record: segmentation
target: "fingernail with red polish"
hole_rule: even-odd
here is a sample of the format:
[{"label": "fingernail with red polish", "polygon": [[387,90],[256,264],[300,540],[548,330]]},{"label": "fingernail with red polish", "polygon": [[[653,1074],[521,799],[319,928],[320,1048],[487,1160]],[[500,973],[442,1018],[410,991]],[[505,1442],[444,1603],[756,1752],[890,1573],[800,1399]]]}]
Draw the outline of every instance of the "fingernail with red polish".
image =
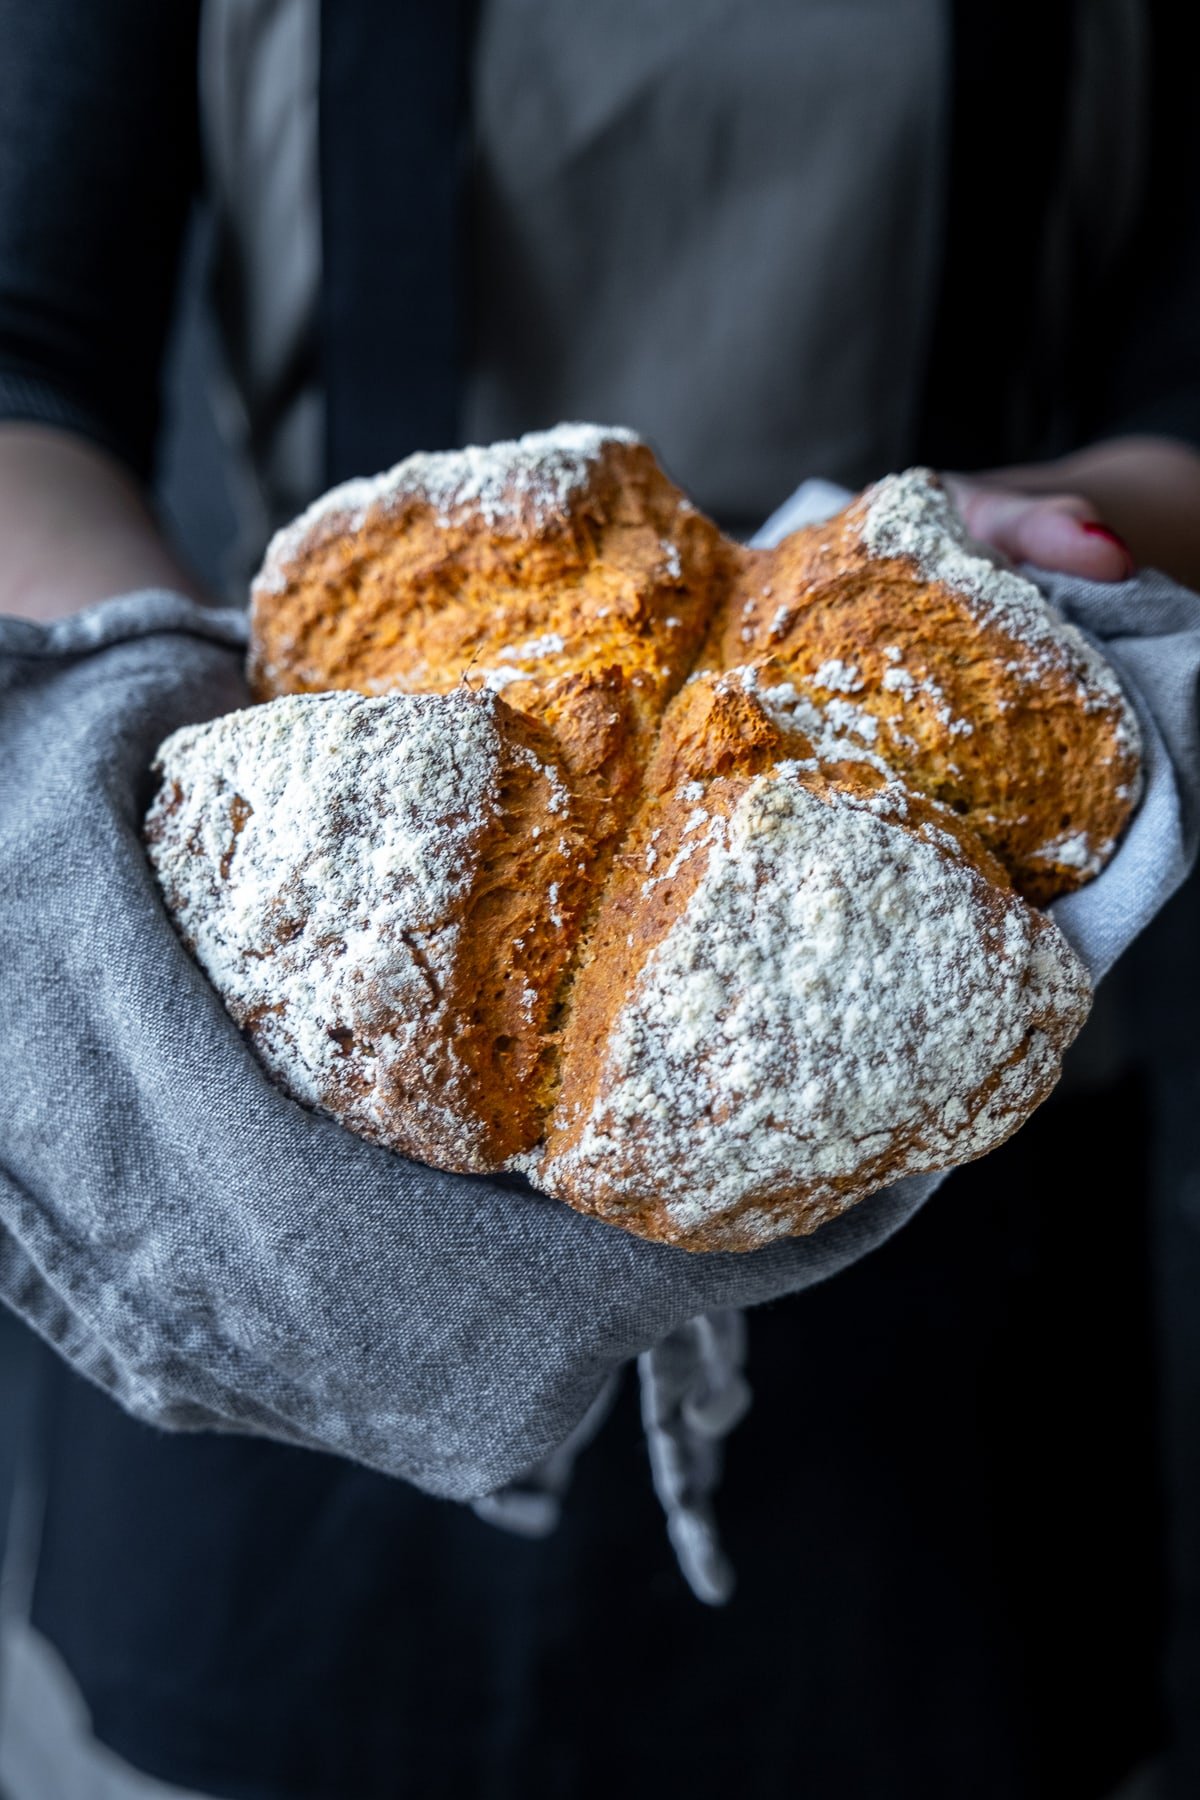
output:
[{"label": "fingernail with red polish", "polygon": [[1107,540],[1122,552],[1126,562],[1125,575],[1127,577],[1133,574],[1136,566],[1128,546],[1118,534],[1106,525],[1093,521],[1081,521],[1082,529],[1089,534],[1099,536]]}]

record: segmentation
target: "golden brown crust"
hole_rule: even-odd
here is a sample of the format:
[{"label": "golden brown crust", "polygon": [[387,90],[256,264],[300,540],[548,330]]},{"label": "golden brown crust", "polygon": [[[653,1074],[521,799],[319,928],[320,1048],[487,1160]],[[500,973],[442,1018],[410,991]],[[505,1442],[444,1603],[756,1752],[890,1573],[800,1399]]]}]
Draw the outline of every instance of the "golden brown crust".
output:
[{"label": "golden brown crust", "polygon": [[344,530],[347,514],[329,510],[288,561],[271,564],[253,587],[248,675],[255,698],[341,687],[377,694],[392,691],[446,692],[459,683],[501,691],[512,706],[552,724],[569,768],[599,778],[607,795],[620,801],[635,791],[662,707],[691,666],[725,578],[727,545],[662,472],[645,445],[611,437],[600,444],[586,479],[566,488],[561,503],[548,508],[529,495],[499,516],[426,495],[420,469],[366,506],[355,529]]},{"label": "golden brown crust", "polygon": [[[769,659],[755,669],[756,683],[748,687],[743,671],[702,672],[693,677],[667,709],[645,781],[643,807],[622,848],[631,853],[643,837],[652,808],[686,789],[689,801],[708,804],[717,778],[755,776],[789,760],[800,765],[806,785],[818,792],[833,787],[851,794],[872,795],[895,787],[895,776],[875,759],[836,754],[838,747],[850,754],[858,748],[853,740],[842,740],[831,755],[827,738],[815,743],[811,735],[789,718],[770,715],[759,694],[769,694],[782,666]],[[912,831],[934,828],[954,839],[962,855],[1000,889],[1012,885],[1004,865],[960,814],[932,797],[904,784],[906,823]]]},{"label": "golden brown crust", "polygon": [[[495,1169],[537,1142],[556,1086],[557,1048],[554,1029],[567,973],[595,897],[604,835],[596,825],[607,814],[603,804],[575,792],[549,732],[499,699],[496,708],[502,754],[498,775],[498,805],[479,851],[477,876],[463,910],[453,978],[445,1002],[455,1022],[449,1034],[457,1067],[465,1072],[470,1096],[465,1116],[479,1120],[479,1129],[469,1131],[470,1150],[482,1168]],[[402,1126],[405,1104],[401,1090],[394,1106],[397,1125]],[[450,1167],[464,1154],[461,1143],[451,1153]]]},{"label": "golden brown crust", "polygon": [[967,589],[926,577],[913,555],[874,555],[863,533],[871,502],[867,494],[831,521],[796,532],[773,550],[745,552],[729,604],[705,654],[709,666],[726,667],[772,659],[782,675],[821,700],[836,692],[819,681],[822,669],[854,670],[845,698],[881,726],[874,747],[910,785],[959,811],[1003,862],[1020,892],[1039,906],[1087,881],[1110,856],[1136,801],[1139,757],[1126,703],[1114,683],[1100,687],[1082,641],[1069,636],[1029,641],[1020,612],[984,605]]},{"label": "golden brown crust", "polygon": [[572,793],[547,731],[494,696],[368,698],[335,693],[289,698],[174,734],[159,754],[163,783],[146,821],[145,840],[169,910],[261,1058],[292,1092],[349,1123],[363,1136],[427,1161],[468,1171],[493,1170],[537,1141],[552,1093],[554,1029],[561,988],[596,886],[595,804]]},{"label": "golden brown crust", "polygon": [[[337,490],[276,542],[254,590],[249,676],[257,699],[343,689],[370,695],[502,693],[503,795],[456,910],[458,946],[421,1051],[414,1047],[367,1127],[339,1094],[322,1102],[368,1136],[453,1169],[529,1168],[546,1190],[640,1233],[695,1248],[743,1249],[817,1224],[898,1175],[979,1154],[1010,1132],[1042,1098],[1086,1009],[1085,982],[1057,933],[1009,889],[1042,902],[1079,884],[1107,857],[1134,804],[1138,759],[1127,708],[1104,664],[1047,616],[1035,591],[976,556],[927,473],[891,478],[832,520],[757,552],[722,539],[629,436],[573,428],[549,451],[524,461],[526,444],[412,461],[378,481]],[[797,1122],[794,1047],[807,1045],[795,982],[820,984],[832,1035],[806,1079],[815,1140]],[[852,986],[869,966],[880,984],[856,1044],[838,1039],[836,977]],[[904,933],[887,924],[893,883],[913,917],[938,913],[946,931],[907,969]],[[721,991],[733,1011],[750,995],[751,1080],[722,1038]],[[458,1084],[451,1126],[417,1130],[412,1094]],[[686,1056],[663,1024],[677,997],[713,1040]],[[879,1061],[896,1065],[895,1124],[874,1116]],[[789,934],[827,942],[825,965],[796,973]],[[722,1169],[709,1210],[696,1202],[698,1145]],[[826,1079],[852,1110],[835,1116],[817,1094]],[[800,911],[789,890],[790,866],[803,872]],[[657,1092],[678,1117],[664,1138]],[[902,1099],[927,1084],[928,1108]],[[984,1020],[956,1039],[962,1013]],[[942,1074],[921,1067],[922,1041]]]},{"label": "golden brown crust", "polygon": [[[665,1172],[647,1184],[639,1170],[655,1161],[639,1143],[641,1120],[635,1115],[622,1122],[628,1163],[639,1172],[632,1190],[614,1179],[610,1146],[599,1160],[579,1156],[580,1145],[601,1108],[619,1021],[655,951],[684,920],[708,871],[708,847],[696,829],[720,821],[726,830],[757,776],[791,768],[794,780],[828,805],[860,801],[905,834],[930,844],[938,860],[968,868],[983,878],[971,887],[983,932],[1000,933],[1014,901],[1005,869],[962,818],[933,799],[899,787],[869,762],[816,760],[814,743],[803,731],[780,728],[738,676],[727,672],[696,675],[667,709],[636,817],[621,844],[573,983],[560,1054],[561,1080],[537,1169],[539,1182],[576,1207],[651,1238],[694,1250],[749,1250],[769,1240],[782,1222],[790,1235],[810,1232],[880,1186],[923,1165],[914,1136],[890,1141],[882,1155],[868,1155],[850,1172],[816,1183],[798,1180],[795,1171],[749,1188],[741,1199],[698,1224],[687,1211],[681,1224],[676,1186]],[[981,1114],[1027,1048],[1021,1042],[965,1096],[973,1112]],[[1058,1071],[1053,1058],[1032,1075],[1029,1109],[1045,1097]],[[1067,1040],[1057,1022],[1050,1025],[1060,1050]],[[1014,1109],[1006,1135],[1026,1116]]]},{"label": "golden brown crust", "polygon": [[869,768],[835,781],[820,770],[782,762],[761,776],[729,774],[648,799],[614,869],[577,978],[562,1047],[563,1081],[536,1169],[538,1183],[577,1207],[646,1236],[694,1250],[749,1250],[784,1234],[806,1233],[895,1179],[980,1155],[1014,1131],[1056,1081],[1061,1053],[1086,1013],[1087,983],[1051,922],[1019,900],[977,839],[936,804],[880,782]]}]

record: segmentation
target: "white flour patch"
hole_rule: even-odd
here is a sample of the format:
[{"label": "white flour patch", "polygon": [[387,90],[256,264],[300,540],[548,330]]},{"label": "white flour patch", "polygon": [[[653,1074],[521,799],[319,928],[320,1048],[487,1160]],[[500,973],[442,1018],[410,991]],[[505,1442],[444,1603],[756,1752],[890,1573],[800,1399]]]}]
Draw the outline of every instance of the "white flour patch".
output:
[{"label": "white flour patch", "polygon": [[923,580],[940,582],[968,598],[974,617],[1021,643],[1033,667],[1021,662],[1009,666],[1035,684],[1040,672],[1054,665],[1071,671],[1079,682],[1084,701],[1098,707],[1115,704],[1135,745],[1139,742],[1136,724],[1113,670],[1074,627],[1062,620],[1031,581],[1000,564],[988,549],[974,541],[935,474],[919,467],[883,479],[865,492],[856,506],[864,548],[875,557],[911,560]]},{"label": "white flour patch", "polygon": [[478,683],[488,692],[501,692],[512,684],[531,679],[529,672],[519,668],[494,668],[475,666],[469,672],[467,678],[469,683]]},{"label": "white flour patch", "polygon": [[402,1065],[414,1118],[432,1138],[454,1146],[464,1128],[453,1077],[425,1087],[409,1078],[424,1065],[428,1043],[452,1035],[453,1024],[442,996],[453,977],[459,933],[457,917],[477,875],[477,845],[496,811],[503,751],[492,697],[459,689],[445,696],[363,697],[346,692],[289,697],[177,732],[159,750],[164,784],[147,818],[150,862],[182,934],[238,1024],[249,1024],[259,1057],[289,1093],[310,1104],[335,1106],[341,1120],[372,1135]]},{"label": "white flour patch", "polygon": [[854,665],[839,659],[828,659],[808,679],[812,685],[830,690],[851,693],[861,690],[865,685],[860,670]]},{"label": "white flour patch", "polygon": [[519,439],[443,453],[418,453],[375,477],[352,479],[333,488],[272,539],[255,587],[269,593],[285,589],[291,567],[327,530],[357,532],[375,509],[388,510],[404,499],[413,498],[432,506],[441,524],[449,525],[465,514],[479,515],[495,530],[514,528],[523,522],[537,529],[566,514],[574,494],[588,483],[599,460],[610,443],[637,444],[638,436],[624,428],[567,423],[548,431],[529,433]]},{"label": "white flour patch", "polygon": [[870,748],[878,733],[878,720],[863,707],[836,697],[822,704],[790,682],[760,685],[761,673],[751,664],[729,670],[719,681],[736,682],[759,703],[766,715],[784,731],[801,732],[809,738],[818,761],[828,763],[847,761],[865,762],[889,778],[894,771]]},{"label": "white flour patch", "polygon": [[881,680],[881,685],[885,691],[898,693],[906,700],[911,700],[917,692],[917,681],[907,668],[893,665],[884,671]]},{"label": "white flour patch", "polygon": [[[576,1145],[542,1170],[552,1184],[557,1170],[635,1205],[644,1195],[646,1170],[661,1172],[671,1222],[686,1235],[755,1198],[805,1190],[817,1201],[843,1198],[846,1181],[864,1193],[887,1158],[886,1178],[946,1166],[990,1148],[1028,1111],[1056,1076],[1060,1051],[1082,1023],[1091,996],[1086,974],[1055,925],[1012,894],[999,895],[970,865],[895,824],[885,797],[818,799],[783,767],[751,784],[727,827],[694,840],[708,848],[706,868],[682,915],[646,961],[612,1031],[596,1100]],[[762,1241],[795,1225],[787,1209],[754,1222]],[[997,1068],[1003,1071],[985,1106],[979,1092]]]},{"label": "white flour patch", "polygon": [[954,715],[943,690],[933,677],[927,674],[918,678],[893,658],[890,665],[882,674],[881,685],[885,691],[899,694],[904,702],[911,702],[922,696],[927,700],[934,715],[945,728],[950,736],[973,735],[974,728],[969,720]]},{"label": "white flour patch", "polygon": [[1083,832],[1076,832],[1059,837],[1030,853],[1031,860],[1043,861],[1056,866],[1070,868],[1089,878],[1097,874],[1107,861],[1113,849],[1111,841],[1094,848],[1088,835]]},{"label": "white flour patch", "polygon": [[558,633],[547,633],[542,636],[502,648],[496,653],[498,661],[518,661],[537,660],[563,654],[565,647],[564,639]]}]

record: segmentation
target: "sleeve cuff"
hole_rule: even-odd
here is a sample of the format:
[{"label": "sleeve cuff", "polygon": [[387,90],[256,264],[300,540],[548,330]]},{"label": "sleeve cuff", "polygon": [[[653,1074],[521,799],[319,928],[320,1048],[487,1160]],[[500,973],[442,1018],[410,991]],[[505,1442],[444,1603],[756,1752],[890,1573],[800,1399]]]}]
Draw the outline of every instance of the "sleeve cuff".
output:
[{"label": "sleeve cuff", "polygon": [[0,423],[24,422],[49,426],[81,436],[116,457],[141,481],[148,475],[143,460],[109,428],[96,412],[67,392],[41,377],[10,368],[0,368]]},{"label": "sleeve cuff", "polygon": [[1165,436],[1180,440],[1200,451],[1200,383],[1180,387],[1123,410],[1101,422],[1104,436],[1131,434]]}]

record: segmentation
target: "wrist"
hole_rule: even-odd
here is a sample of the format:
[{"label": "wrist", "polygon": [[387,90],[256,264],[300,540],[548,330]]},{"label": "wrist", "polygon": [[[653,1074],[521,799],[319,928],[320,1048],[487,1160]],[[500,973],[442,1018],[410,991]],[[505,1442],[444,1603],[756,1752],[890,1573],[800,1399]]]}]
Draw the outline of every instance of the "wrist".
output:
[{"label": "wrist", "polygon": [[134,479],[109,454],[68,433],[31,423],[0,424],[0,541],[5,549],[0,565],[0,611],[45,622],[134,588],[165,587],[202,599],[198,586],[168,545]]}]

